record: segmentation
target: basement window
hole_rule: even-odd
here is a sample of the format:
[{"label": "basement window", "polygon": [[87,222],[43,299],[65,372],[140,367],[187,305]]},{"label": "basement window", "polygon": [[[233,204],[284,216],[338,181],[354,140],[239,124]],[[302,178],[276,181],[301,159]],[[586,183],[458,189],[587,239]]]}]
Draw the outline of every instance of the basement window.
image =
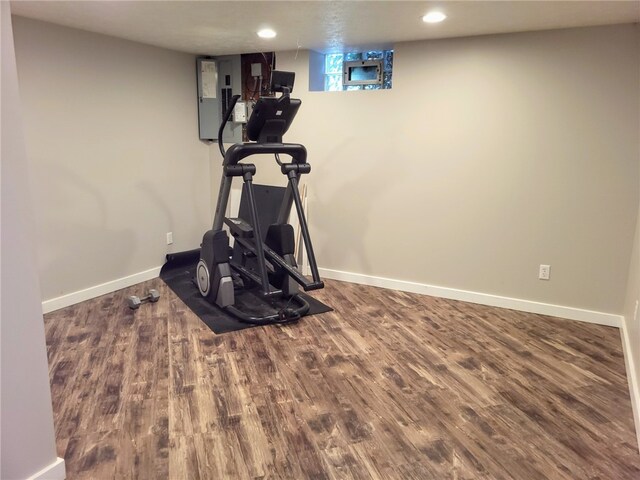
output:
[{"label": "basement window", "polygon": [[393,50],[374,50],[376,51],[355,52],[328,54],[324,56],[323,79],[324,91],[376,90],[392,88]]}]

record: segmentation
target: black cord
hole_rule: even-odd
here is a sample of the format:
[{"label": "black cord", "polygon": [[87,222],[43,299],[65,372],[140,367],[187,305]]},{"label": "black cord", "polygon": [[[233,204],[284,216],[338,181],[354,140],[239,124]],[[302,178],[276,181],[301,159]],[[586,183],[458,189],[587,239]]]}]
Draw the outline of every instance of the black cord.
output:
[{"label": "black cord", "polygon": [[260,89],[261,91],[261,80],[258,78],[261,78],[261,76],[259,77],[253,77],[255,82],[255,86],[253,92],[250,97],[250,100],[253,101],[255,100],[256,93],[257,95]]},{"label": "black cord", "polygon": [[221,154],[224,158],[225,154],[225,150],[223,144],[223,132],[226,125],[233,112],[234,107],[241,95],[234,95],[231,100],[231,102],[227,110],[224,115],[223,120],[219,128],[218,135],[218,143]]},{"label": "black cord", "polygon": [[[274,68],[269,62],[267,57],[265,53],[261,51],[261,54],[263,57],[266,65],[269,71],[268,72],[267,78],[269,83],[266,85],[270,85],[271,79],[271,75]],[[275,59],[275,55],[272,51],[272,63],[273,63]],[[271,86],[267,87],[270,88],[270,87]]]}]

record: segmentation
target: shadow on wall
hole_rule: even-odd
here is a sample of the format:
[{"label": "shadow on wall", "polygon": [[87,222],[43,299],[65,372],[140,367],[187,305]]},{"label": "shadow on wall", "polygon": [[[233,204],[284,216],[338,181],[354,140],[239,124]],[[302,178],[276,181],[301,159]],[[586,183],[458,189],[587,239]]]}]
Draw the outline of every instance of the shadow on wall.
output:
[{"label": "shadow on wall", "polygon": [[[192,205],[193,209],[184,213],[191,218],[177,222],[171,204],[171,200],[175,194],[174,192],[169,193],[158,189],[157,186],[147,182],[139,182],[136,186],[139,192],[145,194],[148,199],[148,204],[153,205],[154,224],[159,232],[169,231],[174,233],[174,239],[177,232],[183,238],[192,237],[193,231],[189,229],[190,225],[197,230],[195,239],[192,239],[190,246],[188,241],[182,241],[183,245],[189,249],[194,248],[199,248],[200,244],[200,232],[204,233],[208,227],[208,223],[203,223],[202,219],[210,217],[211,208],[207,203],[197,199],[198,192],[194,189],[190,189],[191,201],[187,204]],[[172,252],[176,244],[167,245],[168,252]],[[164,263],[165,257],[165,251],[162,249],[162,257],[158,260]],[[166,223],[163,225],[159,219],[160,215],[164,217]],[[176,209],[180,208],[179,204]]]},{"label": "shadow on wall", "polygon": [[40,278],[43,300],[49,299],[98,284],[120,276],[130,262],[135,248],[136,237],[133,229],[115,229],[109,226],[108,204],[101,192],[73,171],[61,165],[48,164],[38,172],[42,181],[41,185],[47,185],[46,192],[41,191],[37,192],[39,207],[36,211],[39,238],[37,239],[40,270]]},{"label": "shadow on wall", "polygon": [[[171,210],[168,205],[165,197],[158,193],[157,189],[155,189],[153,185],[147,182],[139,182],[136,186],[139,192],[146,194],[149,199],[151,205],[153,205],[153,213],[155,217],[159,217],[161,212],[164,213],[164,217],[166,218],[166,226],[165,230],[173,232],[175,229],[175,225]],[[159,219],[155,218],[157,224]]]},{"label": "shadow on wall", "polygon": [[74,243],[68,248],[54,252],[47,248],[49,252],[54,253],[55,257],[44,265],[41,274],[42,291],[43,301],[48,300],[107,282],[117,278],[125,276],[126,266],[130,264],[132,247],[136,240],[135,235],[131,229],[114,231],[99,227],[76,222],[66,224],[64,228],[70,231],[74,231],[77,236],[83,238],[99,238],[100,242],[94,242],[88,247]]},{"label": "shadow on wall", "polygon": [[[358,267],[361,272],[371,272],[365,242],[369,235],[370,219],[375,213],[375,205],[387,192],[389,188],[388,176],[382,175],[383,166],[381,160],[385,156],[379,156],[368,163],[368,159],[344,160],[344,151],[358,151],[357,147],[352,140],[345,140],[327,153],[316,181],[309,179],[309,184],[313,187],[310,192],[315,192],[312,198],[312,224],[317,233],[322,245],[339,243],[339,247],[323,248],[317,253],[320,265],[326,264],[323,259],[334,267],[348,266],[350,268]],[[323,195],[323,188],[332,193]]]}]

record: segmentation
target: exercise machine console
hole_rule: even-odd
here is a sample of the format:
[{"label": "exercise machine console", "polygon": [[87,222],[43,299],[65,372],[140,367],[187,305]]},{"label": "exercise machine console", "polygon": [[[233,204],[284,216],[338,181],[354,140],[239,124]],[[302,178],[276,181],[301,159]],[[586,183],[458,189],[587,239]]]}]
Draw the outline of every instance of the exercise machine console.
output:
[{"label": "exercise machine console", "polygon": [[[222,133],[240,96],[234,96],[219,128],[218,143],[223,159],[223,171],[212,229],[204,233],[196,275],[196,280],[201,295],[242,322],[253,324],[285,323],[297,320],[309,312],[309,304],[300,294],[300,286],[305,292],[325,287],[320,278],[298,187],[301,175],[310,173],[311,168],[307,160],[307,151],[303,145],[283,142],[283,135],[287,132],[301,105],[301,101],[290,97],[294,81],[294,73],[273,71],[271,81],[272,97],[260,97],[245,128],[249,142],[235,144],[225,151],[222,140]],[[288,183],[274,224],[269,225],[265,235],[261,232],[259,212],[253,186],[253,177],[256,172],[256,165],[245,161],[252,156],[264,154],[273,155]],[[229,218],[225,216],[234,177],[242,177],[251,219]],[[294,203],[312,277],[311,281],[299,271],[294,256],[294,231],[288,220]],[[244,311],[236,302],[238,291],[251,289],[272,308],[263,313]],[[229,236],[223,226],[227,226],[242,253],[231,256]],[[277,306],[276,299],[285,300],[285,306]],[[290,162],[283,162],[280,156],[290,156]]]}]

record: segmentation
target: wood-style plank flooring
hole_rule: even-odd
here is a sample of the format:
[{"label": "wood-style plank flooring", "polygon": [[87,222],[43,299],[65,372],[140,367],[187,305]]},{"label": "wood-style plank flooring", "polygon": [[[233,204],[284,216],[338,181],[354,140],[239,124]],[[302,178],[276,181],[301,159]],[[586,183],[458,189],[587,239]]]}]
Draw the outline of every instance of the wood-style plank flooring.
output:
[{"label": "wood-style plank flooring", "polygon": [[[58,452],[65,460],[69,479],[308,479],[640,479],[640,465],[619,332],[613,328],[334,281],[315,296],[335,308],[334,312],[306,318],[292,326],[255,328],[216,336],[159,279],[48,314],[45,318]],[[151,287],[161,290],[161,300],[132,312],[125,306],[125,297]]]}]

